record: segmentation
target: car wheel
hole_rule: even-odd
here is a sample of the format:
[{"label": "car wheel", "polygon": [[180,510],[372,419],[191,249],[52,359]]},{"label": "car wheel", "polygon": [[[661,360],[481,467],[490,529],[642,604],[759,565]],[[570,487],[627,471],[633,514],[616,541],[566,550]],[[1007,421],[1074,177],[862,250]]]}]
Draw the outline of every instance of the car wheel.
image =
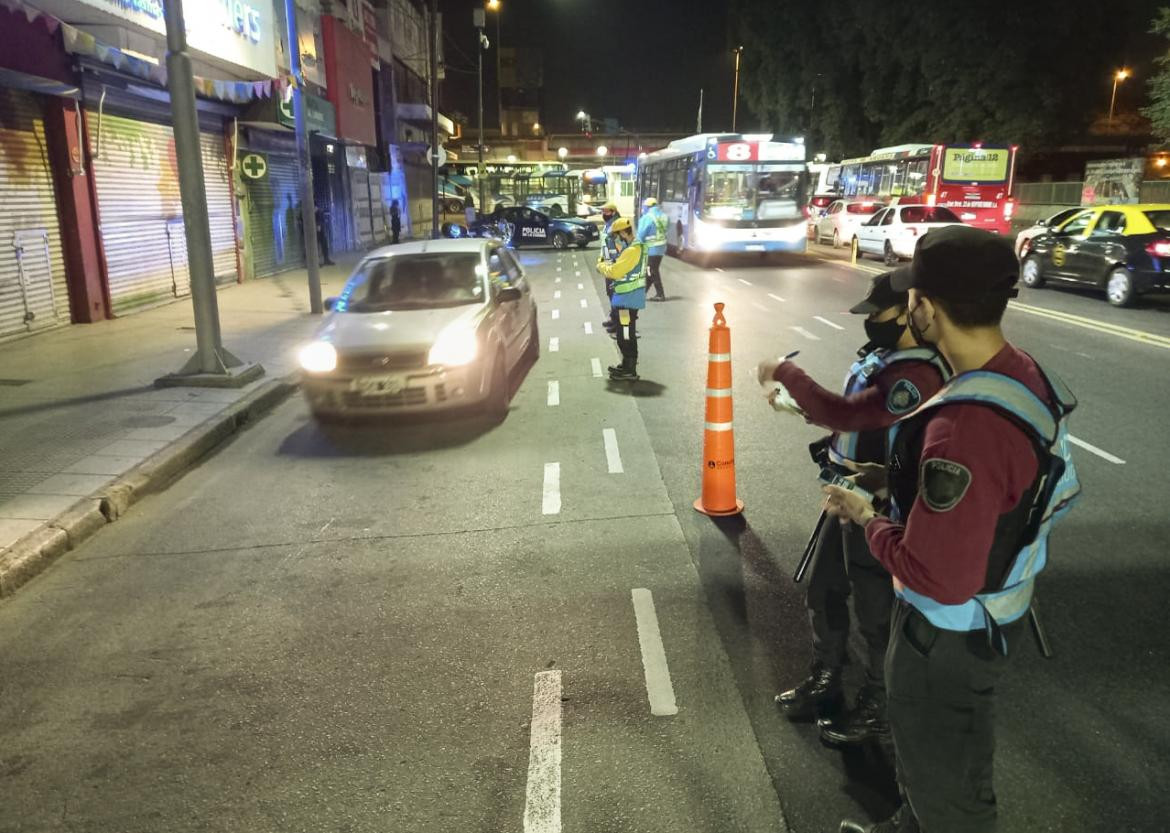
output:
[{"label": "car wheel", "polygon": [[1109,303],[1114,306],[1121,307],[1127,307],[1132,305],[1136,296],[1132,276],[1126,268],[1118,267],[1109,273],[1106,283],[1106,292]]},{"label": "car wheel", "polygon": [[505,360],[504,354],[501,350],[497,354],[492,373],[492,380],[487,402],[487,413],[495,421],[502,422],[506,417],[509,406],[510,385]]},{"label": "car wheel", "polygon": [[893,249],[891,243],[887,240],[884,245],[883,254],[883,261],[886,266],[897,266],[899,262],[899,258]]},{"label": "car wheel", "polygon": [[553,247],[557,249],[564,249],[568,247],[569,243],[568,235],[562,231],[557,231],[553,233],[551,240]]},{"label": "car wheel", "polygon": [[832,244],[835,249],[838,249],[842,247],[842,243],[839,230],[835,229],[833,233]]},{"label": "car wheel", "polygon": [[1043,287],[1046,282],[1043,273],[1041,261],[1038,256],[1033,255],[1027,257],[1024,261],[1021,270],[1021,283],[1026,287],[1036,289]]}]

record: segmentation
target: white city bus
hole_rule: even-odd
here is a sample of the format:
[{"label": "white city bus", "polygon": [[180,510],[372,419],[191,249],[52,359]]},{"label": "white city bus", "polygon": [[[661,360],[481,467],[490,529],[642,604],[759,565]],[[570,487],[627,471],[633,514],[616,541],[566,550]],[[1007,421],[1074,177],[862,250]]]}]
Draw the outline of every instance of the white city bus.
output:
[{"label": "white city bus", "polygon": [[609,165],[582,171],[582,192],[584,201],[598,207],[609,201],[614,202],[621,216],[633,217],[635,213],[634,201],[636,168],[632,163],[627,165]]},{"label": "white city bus", "polygon": [[671,142],[667,148],[654,152],[641,161],[638,168],[638,205],[647,197],[656,197],[668,216],[668,245],[675,253],[805,251],[807,182],[806,153],[803,138],[774,142],[771,134],[701,134]]}]

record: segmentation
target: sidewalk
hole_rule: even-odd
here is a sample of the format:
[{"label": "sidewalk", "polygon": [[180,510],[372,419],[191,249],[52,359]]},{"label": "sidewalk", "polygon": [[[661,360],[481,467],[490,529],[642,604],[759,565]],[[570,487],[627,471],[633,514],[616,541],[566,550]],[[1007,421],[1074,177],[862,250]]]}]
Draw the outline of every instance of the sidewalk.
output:
[{"label": "sidewalk", "polygon": [[[160,487],[208,452],[257,411],[270,407],[293,388],[296,347],[311,335],[321,318],[309,314],[307,272],[300,270],[220,289],[218,299],[224,346],[242,360],[261,363],[266,371],[262,378],[241,389],[154,388],[154,379],[181,368],[195,347],[191,298],[113,321],[68,327],[0,345],[0,596],[5,595],[47,563],[120,513],[138,492]],[[337,295],[360,254],[352,254],[321,270],[323,296]]]}]

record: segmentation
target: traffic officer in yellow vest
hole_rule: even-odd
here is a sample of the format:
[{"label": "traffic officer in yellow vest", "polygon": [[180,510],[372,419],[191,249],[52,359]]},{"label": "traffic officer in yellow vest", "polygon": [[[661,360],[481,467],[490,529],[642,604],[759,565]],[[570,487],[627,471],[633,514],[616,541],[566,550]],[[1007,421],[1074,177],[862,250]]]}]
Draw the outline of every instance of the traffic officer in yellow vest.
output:
[{"label": "traffic officer in yellow vest", "polygon": [[651,299],[663,302],[666,298],[662,282],[660,268],[667,247],[667,217],[655,198],[649,196],[643,203],[643,213],[638,223],[637,237],[648,249],[647,287],[656,290]]},{"label": "traffic officer in yellow vest", "polygon": [[623,217],[614,221],[610,228],[617,254],[614,262],[598,261],[597,268],[604,277],[613,281],[612,317],[616,326],[616,336],[622,359],[620,364],[608,368],[611,379],[638,380],[637,369],[638,351],[636,325],[639,310],[644,309],[646,300],[645,281],[647,248],[635,238],[634,230],[629,219]]}]

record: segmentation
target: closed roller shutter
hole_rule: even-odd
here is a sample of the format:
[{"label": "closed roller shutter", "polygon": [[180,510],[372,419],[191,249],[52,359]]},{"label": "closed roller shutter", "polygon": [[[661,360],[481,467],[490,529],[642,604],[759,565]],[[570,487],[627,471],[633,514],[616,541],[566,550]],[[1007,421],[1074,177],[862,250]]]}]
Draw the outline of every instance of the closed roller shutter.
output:
[{"label": "closed roller shutter", "polygon": [[[248,236],[255,276],[262,277],[305,266],[304,249],[302,234],[297,161],[294,156],[268,152],[262,154],[267,164],[267,172],[262,178],[253,180],[245,179],[248,201]],[[244,155],[257,152],[243,150]]]},{"label": "closed roller shutter", "polygon": [[358,168],[350,168],[350,190],[352,202],[352,214],[354,222],[356,241],[359,248],[369,248],[373,242],[370,199],[368,182],[369,176],[366,170]]},{"label": "closed roller shutter", "polygon": [[[89,133],[98,200],[102,241],[105,253],[113,312],[120,315],[190,294],[190,282],[173,131],[168,125],[88,111]],[[234,281],[236,274],[235,243],[228,169],[222,137],[205,131],[200,138],[215,276],[218,281]]]},{"label": "closed roller shutter", "polygon": [[54,187],[46,146],[44,122],[39,100],[31,94],[0,87],[0,338],[69,323],[67,288]]}]

